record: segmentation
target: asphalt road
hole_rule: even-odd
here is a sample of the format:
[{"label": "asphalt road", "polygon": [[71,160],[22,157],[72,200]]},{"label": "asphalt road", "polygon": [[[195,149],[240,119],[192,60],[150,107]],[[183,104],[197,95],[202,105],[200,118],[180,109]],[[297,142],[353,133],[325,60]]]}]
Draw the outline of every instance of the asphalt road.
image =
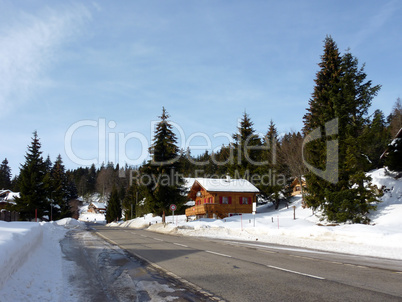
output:
[{"label": "asphalt road", "polygon": [[217,300],[236,301],[390,301],[402,301],[402,261],[317,251],[300,248],[253,242],[208,239],[204,238],[167,235],[141,230],[108,227],[96,224],[93,228],[97,234],[132,254],[153,264],[176,278],[187,281],[197,289],[201,288]]}]

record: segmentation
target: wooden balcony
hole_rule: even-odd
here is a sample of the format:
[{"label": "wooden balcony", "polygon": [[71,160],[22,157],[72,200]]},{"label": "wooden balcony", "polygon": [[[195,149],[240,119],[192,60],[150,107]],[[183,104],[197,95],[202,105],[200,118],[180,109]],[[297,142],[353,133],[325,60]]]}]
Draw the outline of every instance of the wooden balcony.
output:
[{"label": "wooden balcony", "polygon": [[190,208],[185,211],[186,216],[205,216],[209,218],[212,218],[214,214],[219,218],[223,218],[229,216],[230,213],[252,213],[252,204],[227,204],[205,203],[207,204],[196,205]]}]

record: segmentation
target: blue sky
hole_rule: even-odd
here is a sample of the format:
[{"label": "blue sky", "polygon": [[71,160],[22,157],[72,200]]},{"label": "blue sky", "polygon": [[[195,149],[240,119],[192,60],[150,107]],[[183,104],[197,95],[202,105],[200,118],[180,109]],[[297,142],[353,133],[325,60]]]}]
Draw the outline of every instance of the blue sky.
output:
[{"label": "blue sky", "polygon": [[388,116],[397,98],[401,97],[402,69],[402,1],[383,1],[187,1],[22,1],[0,0],[0,120],[2,125],[0,151],[0,160],[7,158],[14,174],[18,173],[34,130],[38,131],[44,156],[50,155],[53,162],[59,153],[68,169],[93,162],[97,164],[106,161],[140,163],[146,156],[155,122],[164,105],[176,124],[180,146],[192,146],[194,154],[200,153],[195,149],[214,149],[229,142],[227,136],[233,134],[244,111],[249,114],[257,131],[265,133],[272,118],[280,132],[301,129],[303,116],[313,89],[315,76],[323,49],[323,41],[326,35],[331,35],[342,52],[348,48],[361,64],[366,63],[365,71],[374,84],[381,84],[382,88],[370,110],[381,109]]}]

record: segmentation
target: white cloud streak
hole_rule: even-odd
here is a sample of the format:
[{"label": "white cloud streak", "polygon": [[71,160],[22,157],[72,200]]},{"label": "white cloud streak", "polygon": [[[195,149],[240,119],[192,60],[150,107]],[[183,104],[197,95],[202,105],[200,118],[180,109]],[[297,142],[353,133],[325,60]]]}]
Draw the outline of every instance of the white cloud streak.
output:
[{"label": "white cloud streak", "polygon": [[390,18],[399,8],[398,1],[392,0],[384,5],[372,18],[368,23],[362,24],[362,28],[353,39],[352,48],[356,48],[361,44],[379,31],[386,23]]},{"label": "white cloud streak", "polygon": [[0,27],[0,117],[5,114],[16,108],[33,97],[40,88],[40,80],[51,67],[58,59],[58,52],[61,46],[72,39],[80,33],[80,29],[83,23],[91,18],[89,11],[83,6],[72,6],[56,10],[47,8],[35,15],[25,12],[20,12],[14,23],[10,25]]}]

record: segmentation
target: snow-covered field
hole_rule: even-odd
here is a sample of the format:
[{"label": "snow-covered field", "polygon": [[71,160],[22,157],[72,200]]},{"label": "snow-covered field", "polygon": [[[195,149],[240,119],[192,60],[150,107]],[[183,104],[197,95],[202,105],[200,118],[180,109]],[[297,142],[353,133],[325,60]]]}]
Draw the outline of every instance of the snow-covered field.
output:
[{"label": "snow-covered field", "polygon": [[[371,213],[371,225],[347,224],[332,226],[326,225],[308,209],[301,208],[301,197],[294,198],[288,209],[284,207],[277,211],[268,205],[258,207],[256,216],[250,214],[228,218],[223,220],[205,219],[187,222],[184,216],[167,216],[167,226],[161,223],[162,218],[149,215],[124,222],[108,224],[112,227],[147,228],[152,231],[179,234],[190,236],[203,236],[230,239],[240,239],[284,244],[332,251],[397,259],[402,259],[402,180],[397,180],[385,175],[383,168],[372,172],[373,183],[380,187],[385,185],[387,189],[376,212]],[[62,291],[69,284],[62,272],[63,256],[59,243],[64,237],[69,228],[82,228],[85,221],[104,222],[104,215],[88,213],[83,206],[79,221],[70,218],[51,223],[17,222],[0,222],[0,301],[57,301],[61,299]],[[296,220],[292,218],[295,205]]]}]

